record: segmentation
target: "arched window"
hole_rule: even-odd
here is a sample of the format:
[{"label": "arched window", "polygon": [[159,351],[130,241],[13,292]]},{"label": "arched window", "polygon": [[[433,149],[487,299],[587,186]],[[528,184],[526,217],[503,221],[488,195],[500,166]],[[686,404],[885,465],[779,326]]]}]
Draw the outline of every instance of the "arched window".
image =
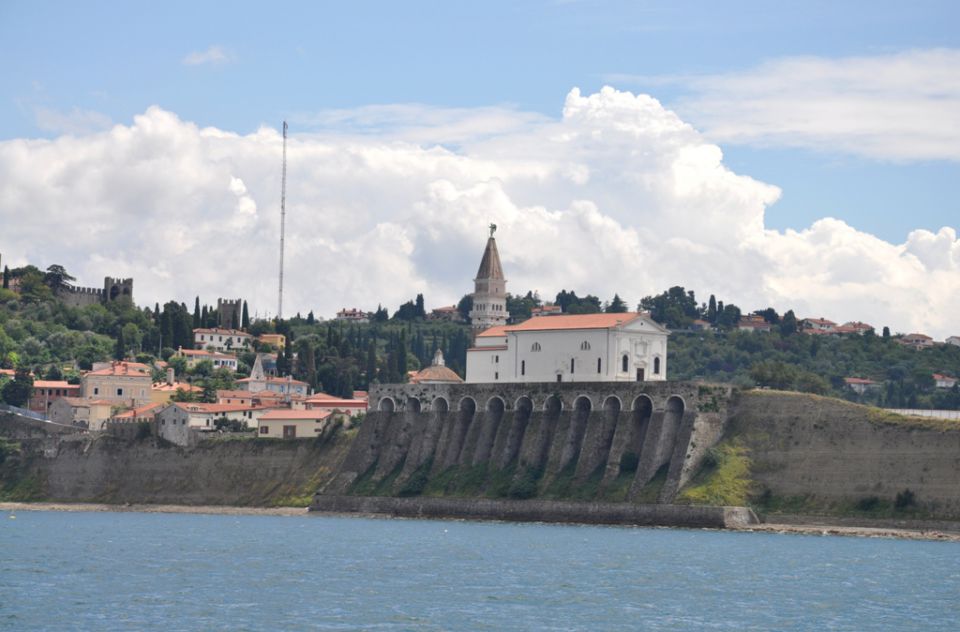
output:
[{"label": "arched window", "polygon": [[627,354],[624,354],[622,358],[622,366],[621,371],[624,372],[628,372],[628,365],[629,361],[628,356]]},{"label": "arched window", "polygon": [[602,371],[602,359],[598,357],[597,362],[597,372],[599,375]]},{"label": "arched window", "polygon": [[654,358],[653,367],[653,373],[656,374],[660,374],[660,371],[661,361],[659,357],[655,357],[657,358]]},{"label": "arched window", "polygon": [[537,352],[541,351],[541,346],[539,342],[534,342],[531,347],[531,351],[533,352]]},{"label": "arched window", "polygon": [[583,341],[580,346],[580,349],[585,351],[591,349],[590,343],[587,341]]},{"label": "arched window", "polygon": [[525,375],[525,360],[524,360],[522,361],[521,362],[521,375]]},{"label": "arched window", "polygon": [[575,372],[575,359],[573,358],[571,358],[570,365],[570,372],[573,373]]}]

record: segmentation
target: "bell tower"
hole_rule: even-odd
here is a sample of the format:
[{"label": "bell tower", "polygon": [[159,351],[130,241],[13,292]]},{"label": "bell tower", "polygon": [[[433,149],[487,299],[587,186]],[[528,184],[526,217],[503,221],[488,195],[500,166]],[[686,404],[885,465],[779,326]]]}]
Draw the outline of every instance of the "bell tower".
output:
[{"label": "bell tower", "polygon": [[499,325],[504,325],[509,317],[506,306],[505,279],[494,235],[496,228],[496,224],[490,224],[490,233],[474,283],[473,306],[469,314],[471,325],[475,333]]}]

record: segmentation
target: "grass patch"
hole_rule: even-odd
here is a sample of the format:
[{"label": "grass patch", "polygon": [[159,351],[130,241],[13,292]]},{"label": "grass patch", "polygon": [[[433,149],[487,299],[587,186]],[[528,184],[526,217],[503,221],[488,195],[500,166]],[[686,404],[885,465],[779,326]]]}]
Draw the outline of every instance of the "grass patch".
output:
[{"label": "grass patch", "polygon": [[538,484],[544,473],[543,469],[526,466],[517,478],[513,480],[508,491],[508,497],[515,499],[528,499],[537,496]]},{"label": "grass patch", "polygon": [[487,496],[494,498],[507,498],[516,469],[515,464],[505,469],[492,469],[488,475]]},{"label": "grass patch", "polygon": [[398,491],[398,496],[403,497],[411,497],[421,495],[424,491],[429,480],[429,474],[433,465],[433,459],[432,457],[416,469],[404,483]]},{"label": "grass patch", "polygon": [[607,486],[602,495],[605,500],[612,502],[624,502],[626,501],[635,476],[635,470],[631,471],[629,470],[625,471],[621,470],[616,478]]},{"label": "grass patch", "polygon": [[660,467],[654,476],[640,491],[634,501],[643,504],[653,504],[657,503],[662,489],[666,482],[669,469],[669,462]]},{"label": "grass patch", "polygon": [[750,496],[752,484],[750,473],[751,462],[745,447],[736,442],[720,443],[709,451],[706,464],[691,485],[682,491],[678,498],[679,501],[693,504],[719,506],[745,506]]}]

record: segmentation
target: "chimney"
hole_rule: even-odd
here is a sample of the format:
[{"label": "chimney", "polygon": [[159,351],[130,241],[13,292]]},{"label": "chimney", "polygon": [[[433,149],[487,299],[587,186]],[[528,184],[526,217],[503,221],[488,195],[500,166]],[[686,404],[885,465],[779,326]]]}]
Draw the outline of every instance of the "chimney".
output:
[{"label": "chimney", "polygon": [[175,371],[173,367],[168,367],[166,373],[166,381],[168,385],[173,386],[175,383]]}]

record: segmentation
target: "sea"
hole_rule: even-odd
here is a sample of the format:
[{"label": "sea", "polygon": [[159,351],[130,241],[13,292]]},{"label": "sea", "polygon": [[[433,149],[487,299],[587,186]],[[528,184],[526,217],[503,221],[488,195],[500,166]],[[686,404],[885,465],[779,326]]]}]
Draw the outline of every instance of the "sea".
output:
[{"label": "sea", "polygon": [[960,543],[698,530],[335,517],[23,511],[0,517],[0,630],[846,630],[858,632],[873,630],[960,630]]}]

